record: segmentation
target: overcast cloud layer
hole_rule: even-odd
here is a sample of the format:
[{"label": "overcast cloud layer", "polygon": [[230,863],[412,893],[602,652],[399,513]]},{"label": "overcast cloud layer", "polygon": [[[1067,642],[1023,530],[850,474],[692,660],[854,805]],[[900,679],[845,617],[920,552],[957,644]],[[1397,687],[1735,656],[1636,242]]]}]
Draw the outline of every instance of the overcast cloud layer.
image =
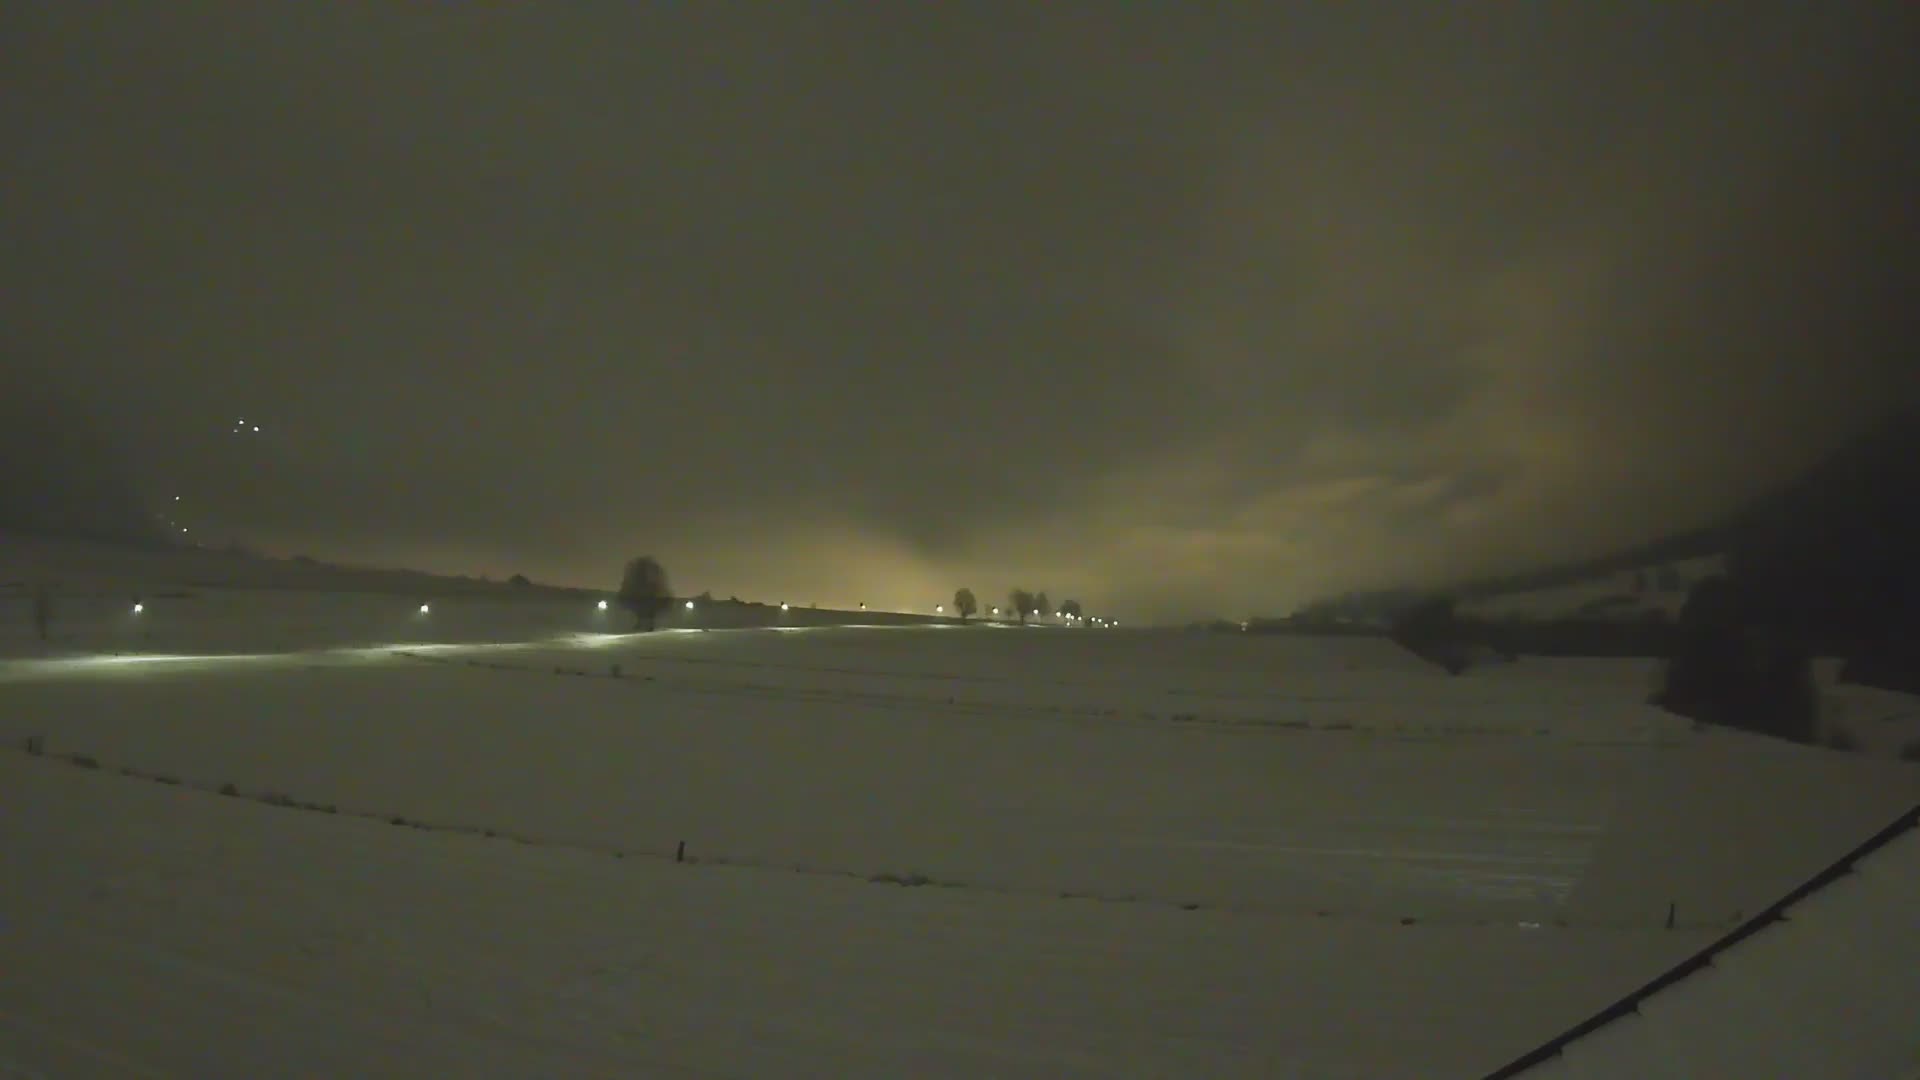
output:
[{"label": "overcast cloud layer", "polygon": [[1134,618],[1277,612],[1333,590],[1497,571],[1588,554],[1692,525],[1799,469],[1913,391],[1916,146],[1915,18],[1902,3],[1598,3],[1506,5],[496,5],[6,4],[0,77],[0,306],[8,380],[57,381],[110,421],[158,504],[175,494],[202,535],[347,558],[600,585],[630,553],[657,553],[684,590],[828,604],[929,606],[963,583],[990,598],[1019,583]]}]

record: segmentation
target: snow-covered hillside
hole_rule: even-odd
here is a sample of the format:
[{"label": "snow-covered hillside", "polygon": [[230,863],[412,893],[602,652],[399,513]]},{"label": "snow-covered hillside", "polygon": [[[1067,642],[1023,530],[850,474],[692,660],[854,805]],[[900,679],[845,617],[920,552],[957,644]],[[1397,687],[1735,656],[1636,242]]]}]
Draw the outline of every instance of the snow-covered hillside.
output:
[{"label": "snow-covered hillside", "polygon": [[1643,568],[1613,572],[1569,585],[1477,597],[1460,604],[1461,614],[1491,619],[1540,621],[1577,618],[1616,621],[1637,621],[1657,615],[1676,617],[1693,583],[1724,571],[1724,558],[1716,556],[1657,564]]},{"label": "snow-covered hillside", "polygon": [[[603,633],[631,628],[631,618],[610,604],[604,592],[249,557],[196,548],[145,549],[17,536],[0,536],[0,657],[131,651],[148,652],[239,653],[381,643],[520,640],[569,633]],[[851,612],[727,600],[672,607],[659,621],[663,627],[710,629],[766,625],[815,626],[848,624],[913,625],[946,621],[923,613]],[[51,640],[41,641],[33,616],[34,593],[43,588],[51,594]]]},{"label": "snow-covered hillside", "polygon": [[0,1058],[20,1069],[256,1074],[288,1061],[363,1075],[696,1072],[739,1074],[1470,1076],[1508,1060],[1643,981],[1785,890],[1920,795],[1920,769],[1723,733],[1700,734],[1642,705],[1645,664],[1540,661],[1449,679],[1383,642],[933,627],[689,632],[321,649],[286,655],[51,657],[0,662],[0,739],[17,748],[36,735],[43,755],[4,754],[0,905],[10,923],[0,993]]},{"label": "snow-covered hillside", "polygon": [[187,588],[298,590],[361,594],[380,593],[447,595],[455,594],[538,593],[553,597],[575,591],[538,585],[515,588],[505,583],[407,570],[342,566],[302,557],[290,559],[269,558],[189,545],[138,547],[0,531],[0,591],[44,584],[67,596],[124,595],[132,592]]},{"label": "snow-covered hillside", "polygon": [[1675,956],[1700,935],[1414,926],[1099,902],[952,888],[905,888],[787,870],[626,858],[289,810],[9,754],[0,756],[0,788],[14,813],[1,814],[0,1072],[23,1076],[991,1076],[1019,1077],[1206,1076],[1389,1077],[1473,1076]]},{"label": "snow-covered hillside", "polygon": [[431,591],[414,578],[351,579],[346,589],[196,579],[169,560],[116,568],[99,554],[51,553],[65,568],[53,641],[39,642],[23,607],[0,624],[0,828],[0,1072],[24,1075],[855,1075],[1432,1077],[1479,1075],[1568,1028],[1763,907],[1920,797],[1920,767],[1692,727],[1642,704],[1655,670],[1647,661],[1529,660],[1450,678],[1383,640],[1036,629],[721,603],[680,611],[661,633],[619,634],[593,594],[487,585]]}]

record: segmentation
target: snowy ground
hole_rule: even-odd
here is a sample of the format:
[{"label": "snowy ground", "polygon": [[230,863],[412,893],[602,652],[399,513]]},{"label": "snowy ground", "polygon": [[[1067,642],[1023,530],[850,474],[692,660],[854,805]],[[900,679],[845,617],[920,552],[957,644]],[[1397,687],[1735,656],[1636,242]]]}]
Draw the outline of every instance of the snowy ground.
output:
[{"label": "snowy ground", "polygon": [[[1651,667],[1633,662],[1529,661],[1452,680],[1379,641],[925,626],[569,636],[492,647],[446,642],[219,658],[53,656],[0,662],[0,740],[42,736],[48,756],[0,753],[0,1075],[263,1075],[292,1070],[356,1075],[1030,1075],[1473,1076],[1495,1067],[1623,994],[1812,873],[1920,797],[1920,768],[1688,727],[1641,705]],[[334,813],[261,804],[272,793]]]}]

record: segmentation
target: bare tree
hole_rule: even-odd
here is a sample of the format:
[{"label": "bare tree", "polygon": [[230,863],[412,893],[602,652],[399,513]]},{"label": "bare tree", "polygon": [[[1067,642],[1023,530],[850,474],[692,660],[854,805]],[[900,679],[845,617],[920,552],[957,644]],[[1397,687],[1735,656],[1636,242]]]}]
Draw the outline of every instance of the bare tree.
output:
[{"label": "bare tree", "polygon": [[620,606],[632,613],[636,620],[636,628],[650,631],[654,629],[658,615],[671,605],[672,597],[666,573],[660,563],[651,556],[640,556],[629,561],[616,599]]},{"label": "bare tree", "polygon": [[978,611],[978,605],[975,595],[969,588],[961,587],[955,593],[953,599],[953,605],[963,621],[969,618]]},{"label": "bare tree", "polygon": [[1033,598],[1033,610],[1042,617],[1053,611],[1046,593],[1043,591],[1036,594]]}]

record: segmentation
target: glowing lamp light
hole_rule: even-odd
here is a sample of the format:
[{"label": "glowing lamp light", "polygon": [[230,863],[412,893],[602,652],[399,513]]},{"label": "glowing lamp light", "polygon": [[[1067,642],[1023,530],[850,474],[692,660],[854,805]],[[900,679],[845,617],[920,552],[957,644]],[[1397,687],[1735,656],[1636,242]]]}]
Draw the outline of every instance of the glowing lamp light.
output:
[{"label": "glowing lamp light", "polygon": [[686,610],[693,610],[695,606],[694,600],[687,600],[684,605]]},{"label": "glowing lamp light", "polygon": [[137,615],[144,611],[144,604],[136,602],[132,607],[132,612]]},{"label": "glowing lamp light", "polygon": [[418,610],[420,614],[424,615],[430,613],[430,605],[425,603],[424,603],[419,606]]},{"label": "glowing lamp light", "polygon": [[608,601],[602,599],[597,602],[597,609],[601,611],[607,611],[609,606]]},{"label": "glowing lamp light", "polygon": [[944,605],[936,605],[935,609],[936,613],[944,613]]},{"label": "glowing lamp light", "polygon": [[787,602],[782,602],[779,608],[783,611],[789,610],[790,606]]}]

